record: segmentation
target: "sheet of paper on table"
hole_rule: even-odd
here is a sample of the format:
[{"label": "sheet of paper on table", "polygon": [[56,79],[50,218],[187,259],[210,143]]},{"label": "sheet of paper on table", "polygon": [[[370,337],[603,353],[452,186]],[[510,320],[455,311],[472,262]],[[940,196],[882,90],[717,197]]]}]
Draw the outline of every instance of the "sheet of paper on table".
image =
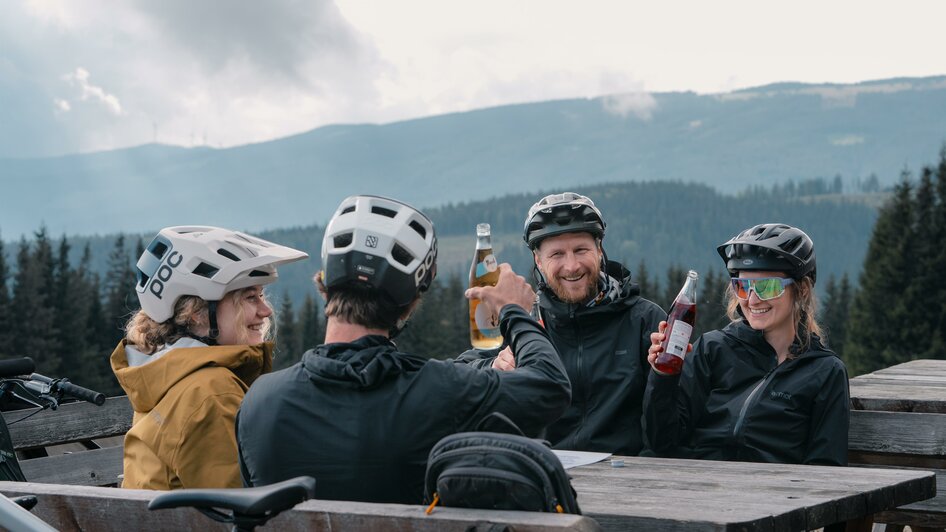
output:
[{"label": "sheet of paper on table", "polygon": [[575,451],[567,450],[561,450],[553,449],[553,451],[558,457],[562,463],[565,469],[568,469],[598,462],[606,459],[612,455],[608,453]]}]

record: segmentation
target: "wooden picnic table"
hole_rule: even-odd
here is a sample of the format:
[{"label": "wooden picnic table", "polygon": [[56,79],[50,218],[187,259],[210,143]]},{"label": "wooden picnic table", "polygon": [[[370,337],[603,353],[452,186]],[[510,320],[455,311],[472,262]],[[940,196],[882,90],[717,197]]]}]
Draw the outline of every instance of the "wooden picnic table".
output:
[{"label": "wooden picnic table", "polygon": [[850,383],[852,409],[849,442],[849,457],[851,462],[883,467],[893,466],[931,470],[936,473],[940,490],[934,498],[879,514],[875,517],[878,522],[889,523],[888,530],[902,530],[902,526],[909,526],[915,531],[946,530],[946,360],[921,359],[903,363],[853,378]]},{"label": "wooden picnic table", "polygon": [[568,470],[584,515],[592,517],[606,530],[678,530],[717,531],[740,530],[791,531],[816,529],[835,523],[849,521],[849,528],[870,530],[868,519],[872,514],[931,497],[935,494],[934,474],[928,471],[795,465],[631,457],[617,457],[624,460],[624,467],[615,468],[607,461]]},{"label": "wooden picnic table", "polygon": [[850,379],[852,408],[858,410],[897,412],[946,413],[946,360],[937,360],[924,359],[910,361]]}]

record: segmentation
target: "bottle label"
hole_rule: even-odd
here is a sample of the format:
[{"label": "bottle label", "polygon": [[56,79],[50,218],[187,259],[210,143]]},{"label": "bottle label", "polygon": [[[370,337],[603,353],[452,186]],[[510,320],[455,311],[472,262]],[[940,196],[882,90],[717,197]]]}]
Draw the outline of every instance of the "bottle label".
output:
[{"label": "bottle label", "polygon": [[489,254],[480,262],[476,265],[475,277],[481,277],[489,273],[496,271],[498,267],[497,260],[493,254]]},{"label": "bottle label", "polygon": [[498,316],[489,311],[488,305],[480,304],[476,306],[474,318],[480,334],[484,337],[491,338],[500,337],[500,332]]},{"label": "bottle label", "polygon": [[675,320],[669,334],[666,348],[666,352],[682,359],[685,357],[688,343],[693,330],[691,325],[681,320]]}]

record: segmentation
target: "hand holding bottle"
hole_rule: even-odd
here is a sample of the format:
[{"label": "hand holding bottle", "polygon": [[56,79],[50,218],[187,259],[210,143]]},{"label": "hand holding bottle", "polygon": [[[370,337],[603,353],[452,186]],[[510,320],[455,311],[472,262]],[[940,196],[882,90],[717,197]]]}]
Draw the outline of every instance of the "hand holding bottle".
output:
[{"label": "hand holding bottle", "polygon": [[[655,366],[658,355],[664,350],[662,346],[666,338],[667,321],[661,321],[658,326],[658,331],[651,333],[650,337],[651,341],[651,345],[648,350],[648,355],[647,360],[654,370],[660,372]],[[687,343],[686,349],[686,353],[690,353],[693,347],[691,343]]]},{"label": "hand holding bottle", "polygon": [[486,286],[472,287],[466,290],[465,295],[467,299],[476,299],[489,306],[490,309],[498,315],[500,310],[507,304],[517,304],[527,312],[531,309],[535,299],[535,293],[524,277],[515,274],[508,263],[499,264],[499,278],[495,286]]},{"label": "hand holding bottle", "polygon": [[508,346],[500,351],[490,367],[502,371],[513,371],[516,367],[516,362],[510,346]]}]

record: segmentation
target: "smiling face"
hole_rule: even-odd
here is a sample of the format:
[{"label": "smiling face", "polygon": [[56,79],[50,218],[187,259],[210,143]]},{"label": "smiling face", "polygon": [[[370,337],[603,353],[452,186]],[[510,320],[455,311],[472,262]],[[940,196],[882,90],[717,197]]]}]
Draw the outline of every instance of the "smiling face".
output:
[{"label": "smiling face", "polygon": [[[762,330],[766,332],[789,331],[794,335],[795,329],[795,318],[793,314],[793,305],[795,297],[796,285],[789,285],[780,297],[764,301],[760,299],[754,290],[750,290],[748,300],[739,300],[739,305],[748,323],[753,329]],[[746,279],[756,279],[774,277],[786,278],[786,274],[782,272],[754,271],[739,271],[738,277]]]},{"label": "smiling face", "polygon": [[227,294],[219,304],[217,312],[217,319],[220,332],[217,340],[219,345],[255,345],[263,342],[269,327],[269,317],[274,313],[266,300],[262,287],[258,286],[239,290]]},{"label": "smiling face", "polygon": [[594,237],[588,233],[566,233],[543,239],[534,253],[535,263],[545,278],[548,285],[558,298],[567,303],[585,303],[597,294],[602,253]]}]

